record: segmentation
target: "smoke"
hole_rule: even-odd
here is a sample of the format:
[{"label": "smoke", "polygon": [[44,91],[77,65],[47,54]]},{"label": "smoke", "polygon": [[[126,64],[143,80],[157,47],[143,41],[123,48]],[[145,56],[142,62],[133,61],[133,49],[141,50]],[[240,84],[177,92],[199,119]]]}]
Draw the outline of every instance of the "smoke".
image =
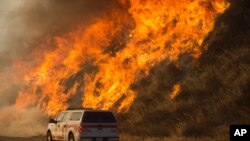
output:
[{"label": "smoke", "polygon": [[14,2],[10,2],[6,0],[3,1],[1,1],[1,9],[0,14],[2,15],[0,20],[1,32],[1,46],[0,50],[1,64],[1,72],[5,68],[9,66],[11,61],[19,59],[25,56],[33,51],[37,47],[35,43],[38,43],[34,41],[36,41],[42,37],[51,35],[51,36],[59,34],[71,30],[77,26],[76,23],[86,24],[91,21],[91,18],[95,17],[100,14],[103,8],[110,5],[113,1],[108,1],[96,0],[92,1],[88,0],[83,1],[79,0],[75,0],[74,2],[70,2],[66,0],[54,0],[56,1],[46,0],[42,1],[38,0],[33,0],[23,1],[19,0]]},{"label": "smoke", "polygon": [[0,63],[0,80],[5,83],[0,83],[0,135],[5,136],[32,136],[46,133],[46,117],[42,111],[35,107],[30,107],[26,109],[21,109],[15,105],[18,94],[20,90],[25,89],[23,82],[23,75],[38,61],[44,57],[41,55],[34,55],[38,58],[33,59],[27,56],[35,52],[42,52],[46,49],[50,49],[50,46],[42,47],[37,45],[41,42],[46,42],[45,38],[51,37],[70,31],[78,26],[91,23],[93,17],[98,17],[98,15],[103,14],[101,11],[112,4],[116,4],[116,2],[112,0],[108,1],[98,0],[76,0],[72,1],[64,0],[25,0],[27,1],[18,0],[14,1],[2,0],[0,3]]},{"label": "smoke", "polygon": [[[121,125],[122,131],[138,135],[163,136],[171,135],[190,136],[209,136],[218,135],[219,133],[226,134],[228,126],[233,123],[249,123],[249,113],[250,106],[248,101],[249,97],[249,67],[250,61],[248,57],[249,53],[249,5],[245,0],[231,0],[231,6],[225,13],[218,18],[215,27],[203,43],[204,51],[199,60],[194,60],[191,53],[183,53],[177,57],[176,62],[172,62],[168,59],[164,59],[151,68],[147,76],[142,72],[138,72],[136,82],[129,86],[132,90],[138,94],[128,113],[120,114],[119,118]],[[102,0],[76,0],[72,1],[66,0],[37,0],[15,1],[15,3],[6,0],[1,2],[0,6],[0,29],[2,30],[0,34],[0,80],[5,83],[0,83],[0,135],[17,136],[32,136],[46,133],[46,117],[43,112],[36,107],[27,107],[25,110],[15,106],[18,93],[27,87],[23,84],[23,75],[38,62],[43,59],[45,52],[51,50],[55,47],[50,44],[47,46],[48,39],[53,39],[53,37],[69,32],[80,26],[86,26],[90,24],[101,15],[110,16],[104,12],[107,8],[112,11],[113,6],[118,9],[130,7],[124,0],[125,6],[121,7],[118,1],[112,0],[108,1]],[[59,81],[65,85],[72,88],[73,83],[78,82],[83,86],[83,73],[88,72],[90,74],[95,73],[96,69],[91,63],[86,65],[81,69],[83,70]],[[110,46],[105,49],[103,53],[112,57],[116,57],[118,52],[126,46],[122,42],[124,38],[129,39],[124,33],[120,33]],[[80,104],[83,91],[80,87],[76,87],[76,95],[67,101],[72,106],[76,106]],[[151,39],[135,41],[138,45],[150,42],[152,38],[156,37],[154,32],[149,32],[146,36]],[[171,91],[177,83],[180,88],[180,93],[173,98],[170,97]],[[136,59],[136,55],[123,61],[123,65],[129,68],[132,61]],[[151,50],[145,47],[144,54],[158,49],[153,44]],[[96,85],[97,91],[106,85],[100,83],[98,79]],[[178,22],[178,18],[170,21],[172,27],[174,28]],[[170,37],[174,44],[178,37],[174,33]],[[171,48],[171,42],[166,42],[165,48]],[[165,27],[161,34],[166,34],[169,27]],[[188,39],[184,39],[181,45],[189,43]],[[202,23],[199,21],[198,27],[202,27]],[[128,20],[132,26],[134,21]],[[208,2],[208,8],[212,4]],[[43,46],[37,45],[43,42]],[[164,18],[169,18],[165,14]],[[127,14],[127,8],[124,13]],[[192,21],[193,17],[188,20]],[[206,1],[202,4],[206,5]],[[100,81],[102,74],[100,74]]]},{"label": "smoke", "polygon": [[19,111],[21,110],[14,106],[10,106],[2,108],[0,110],[1,117],[0,118],[1,123],[0,126],[0,136],[9,136],[22,137],[35,136],[44,135],[46,131],[46,126],[45,126],[47,121],[43,120],[46,118],[40,110],[36,108],[32,108],[26,109],[28,111]]}]

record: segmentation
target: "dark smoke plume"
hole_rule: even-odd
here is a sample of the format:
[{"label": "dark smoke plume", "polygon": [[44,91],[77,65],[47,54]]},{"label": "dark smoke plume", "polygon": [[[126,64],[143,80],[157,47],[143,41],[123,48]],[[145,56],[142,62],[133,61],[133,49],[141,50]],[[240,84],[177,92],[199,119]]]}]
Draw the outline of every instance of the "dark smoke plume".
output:
[{"label": "dark smoke plume", "polygon": [[[28,57],[36,50],[36,52],[44,52],[45,50],[49,50],[53,48],[53,46],[39,46],[40,43],[47,42],[46,39],[67,32],[71,31],[78,26],[82,25],[87,25],[92,22],[93,19],[103,14],[103,9],[107,9],[112,6],[119,4],[114,0],[76,0],[72,1],[66,0],[40,0],[12,1],[4,0],[0,2],[0,27],[1,31],[0,38],[0,80],[5,83],[0,83],[0,115],[1,113],[0,122],[0,135],[9,136],[30,136],[44,134],[46,122],[47,121],[42,112],[37,108],[32,107],[27,109],[27,111],[17,116],[19,109],[12,105],[15,103],[19,91],[24,88],[23,80],[23,76],[27,70],[28,70],[35,64],[44,57],[40,55],[34,55],[38,58],[32,58]],[[79,25],[75,24],[79,22]],[[14,132],[17,134],[12,134]]]}]

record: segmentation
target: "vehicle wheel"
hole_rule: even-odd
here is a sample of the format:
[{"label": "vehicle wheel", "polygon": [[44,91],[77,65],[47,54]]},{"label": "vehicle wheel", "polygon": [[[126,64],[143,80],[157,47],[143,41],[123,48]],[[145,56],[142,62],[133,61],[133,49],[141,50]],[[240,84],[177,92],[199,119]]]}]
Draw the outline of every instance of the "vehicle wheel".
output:
[{"label": "vehicle wheel", "polygon": [[69,137],[68,141],[75,141],[74,136],[72,133],[70,133],[68,139]]},{"label": "vehicle wheel", "polygon": [[50,131],[48,131],[47,134],[47,141],[53,141],[52,136]]}]

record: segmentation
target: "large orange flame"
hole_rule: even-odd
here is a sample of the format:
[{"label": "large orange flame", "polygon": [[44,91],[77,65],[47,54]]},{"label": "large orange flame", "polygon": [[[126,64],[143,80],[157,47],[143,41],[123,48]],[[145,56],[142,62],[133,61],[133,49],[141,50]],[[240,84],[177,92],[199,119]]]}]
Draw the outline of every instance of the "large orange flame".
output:
[{"label": "large orange flame", "polygon": [[[205,37],[213,28],[216,17],[223,12],[230,5],[224,0],[130,0],[129,14],[125,14],[124,9],[119,10],[113,9],[106,15],[99,17],[89,25],[79,27],[74,31],[53,38],[55,48],[44,53],[44,59],[25,75],[24,79],[27,86],[19,95],[15,105],[23,107],[36,105],[46,111],[49,115],[53,115],[69,106],[68,101],[76,94],[82,96],[82,106],[95,108],[106,109],[115,108],[119,112],[126,112],[133,102],[137,94],[131,87],[134,82],[138,81],[148,75],[150,69],[159,62],[166,59],[172,62],[178,62],[178,57],[182,54],[188,53],[195,59],[199,57],[202,49],[201,45]],[[67,80],[75,77],[78,79],[67,85]],[[121,6],[125,5],[126,1],[121,1]],[[179,83],[175,86],[179,88]],[[90,64],[91,67],[86,67]]]}]

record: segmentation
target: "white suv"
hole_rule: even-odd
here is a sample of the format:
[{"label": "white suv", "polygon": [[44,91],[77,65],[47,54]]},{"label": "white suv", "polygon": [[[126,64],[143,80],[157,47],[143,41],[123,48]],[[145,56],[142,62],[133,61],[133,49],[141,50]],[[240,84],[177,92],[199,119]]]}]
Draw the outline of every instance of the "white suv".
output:
[{"label": "white suv", "polygon": [[98,110],[84,109],[71,109],[64,111],[59,114],[56,119],[50,119],[49,122],[47,132],[47,141],[61,140],[62,141],[119,141],[119,138],[117,126],[117,121],[114,115],[111,111]]}]

